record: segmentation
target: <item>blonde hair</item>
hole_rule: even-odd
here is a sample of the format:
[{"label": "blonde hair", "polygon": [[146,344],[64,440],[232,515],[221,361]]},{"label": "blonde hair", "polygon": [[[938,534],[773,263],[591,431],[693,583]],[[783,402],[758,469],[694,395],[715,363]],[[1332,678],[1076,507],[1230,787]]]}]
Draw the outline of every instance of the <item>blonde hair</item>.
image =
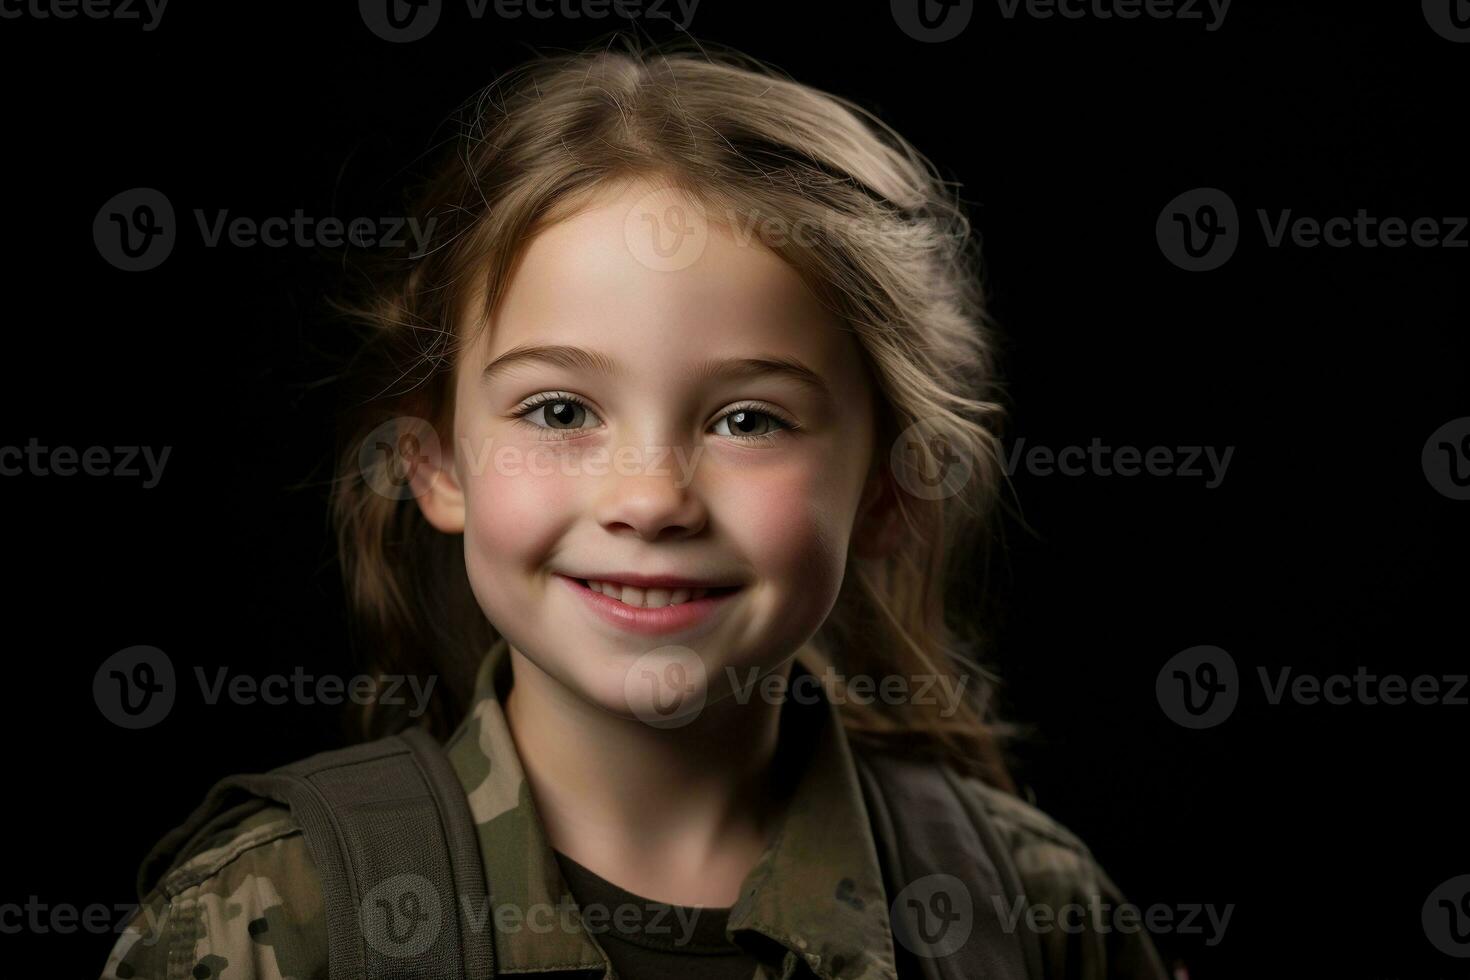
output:
[{"label": "blonde hair", "polygon": [[[430,670],[440,678],[425,724],[443,738],[468,709],[475,669],[497,636],[469,590],[460,537],[439,533],[426,522],[413,499],[395,499],[373,490],[374,474],[358,450],[369,433],[396,418],[421,417],[442,434],[452,433],[457,317],[473,297],[493,310],[523,245],[581,196],[616,178],[662,178],[696,199],[742,216],[846,324],[862,349],[876,392],[875,464],[892,486],[886,450],[916,421],[974,466],[961,492],[936,499],[895,491],[904,534],[894,553],[882,558],[849,557],[843,587],[831,615],[808,647],[840,675],[971,678],[958,705],[838,701],[843,723],[855,738],[939,759],[1002,788],[1013,789],[1000,752],[997,726],[986,717],[993,678],[975,663],[978,628],[945,617],[951,573],[984,538],[999,483],[991,330],[984,317],[977,251],[962,206],[925,157],[876,117],[848,100],[820,92],[740,53],[683,43],[645,48],[628,39],[619,51],[606,48],[536,58],[504,75],[468,103],[450,161],[420,188],[417,213],[434,224],[427,248],[371,271],[366,297],[342,307],[367,327],[365,338],[346,375],[359,389],[346,416],[332,502],[356,644],[379,675]],[[402,727],[406,720],[374,705],[359,717],[360,736],[371,737]],[[805,229],[800,243],[768,234],[772,227]]]}]

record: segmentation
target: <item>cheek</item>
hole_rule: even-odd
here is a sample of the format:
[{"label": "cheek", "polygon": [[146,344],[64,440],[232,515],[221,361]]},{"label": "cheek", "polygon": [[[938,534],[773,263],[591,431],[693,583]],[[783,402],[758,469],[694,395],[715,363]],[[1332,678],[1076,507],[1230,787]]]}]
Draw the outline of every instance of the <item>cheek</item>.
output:
[{"label": "cheek", "polygon": [[722,489],[718,509],[721,521],[740,552],[754,564],[760,577],[787,587],[788,602],[805,596],[816,606],[831,601],[840,585],[851,528],[853,505],[842,481],[835,478],[833,469],[813,458],[746,472],[732,486]]},{"label": "cheek", "polygon": [[[467,440],[461,440],[457,463],[466,506],[466,556],[473,570],[504,574],[536,566],[553,548],[577,508],[575,480],[569,479],[521,446],[497,444],[471,433]],[[494,448],[476,453],[463,450],[469,445],[489,445]]]}]

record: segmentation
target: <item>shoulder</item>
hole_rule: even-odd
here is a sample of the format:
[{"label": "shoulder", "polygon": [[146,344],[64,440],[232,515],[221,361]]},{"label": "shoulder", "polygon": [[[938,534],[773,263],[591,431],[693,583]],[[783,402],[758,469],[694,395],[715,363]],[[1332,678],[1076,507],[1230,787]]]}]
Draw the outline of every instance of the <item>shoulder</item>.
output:
[{"label": "shoulder", "polygon": [[163,980],[175,977],[241,980],[300,980],[327,976],[324,906],[320,878],[299,826],[286,808],[272,804],[252,809],[220,827],[165,874],[145,897],[119,938],[103,972],[103,980]]},{"label": "shoulder", "polygon": [[1001,839],[1023,879],[1038,879],[1046,877],[1069,881],[1077,887],[1085,889],[1096,883],[1101,871],[1087,845],[1073,832],[1037,807],[1014,795],[991,786],[976,778],[957,774],[949,770],[952,780],[974,812],[981,814]]},{"label": "shoulder", "polygon": [[1119,888],[1096,860],[1091,850],[1075,833],[1036,806],[974,778],[947,770],[973,814],[988,824],[1013,862],[1025,899],[1025,911],[1019,925],[1036,933],[1046,977],[1119,978],[1162,980],[1167,976],[1154,944]]}]

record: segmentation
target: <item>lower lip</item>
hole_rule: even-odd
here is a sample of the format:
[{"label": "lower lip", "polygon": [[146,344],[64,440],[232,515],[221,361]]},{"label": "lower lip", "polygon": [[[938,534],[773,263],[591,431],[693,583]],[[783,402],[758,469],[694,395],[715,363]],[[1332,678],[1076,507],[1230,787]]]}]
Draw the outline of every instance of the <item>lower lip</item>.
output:
[{"label": "lower lip", "polygon": [[587,603],[588,607],[605,622],[628,632],[650,635],[676,633],[694,628],[710,618],[737,594],[739,590],[656,608],[635,607],[584,586],[579,580],[558,574],[557,578],[562,580]]}]

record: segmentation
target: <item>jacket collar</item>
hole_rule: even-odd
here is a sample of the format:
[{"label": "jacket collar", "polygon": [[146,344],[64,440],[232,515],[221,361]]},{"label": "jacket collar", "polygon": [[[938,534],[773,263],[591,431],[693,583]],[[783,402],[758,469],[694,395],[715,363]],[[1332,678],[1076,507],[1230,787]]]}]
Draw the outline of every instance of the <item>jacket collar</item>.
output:
[{"label": "jacket collar", "polygon": [[[847,737],[837,713],[819,684],[807,685],[820,696],[788,703],[782,723],[784,742],[797,719],[796,730],[814,735],[810,755],[770,845],[745,880],[728,922],[728,934],[758,956],[769,956],[770,945],[750,937],[763,935],[824,980],[896,980],[893,942],[880,866]],[[477,828],[483,865],[490,885],[497,969],[508,974],[589,969],[600,976],[608,969],[604,955],[576,917],[574,903],[539,818],[503,712],[503,698],[512,680],[508,643],[502,638],[489,650],[478,670],[474,705],[445,747],[464,787]],[[808,671],[797,656],[791,680]]]}]

